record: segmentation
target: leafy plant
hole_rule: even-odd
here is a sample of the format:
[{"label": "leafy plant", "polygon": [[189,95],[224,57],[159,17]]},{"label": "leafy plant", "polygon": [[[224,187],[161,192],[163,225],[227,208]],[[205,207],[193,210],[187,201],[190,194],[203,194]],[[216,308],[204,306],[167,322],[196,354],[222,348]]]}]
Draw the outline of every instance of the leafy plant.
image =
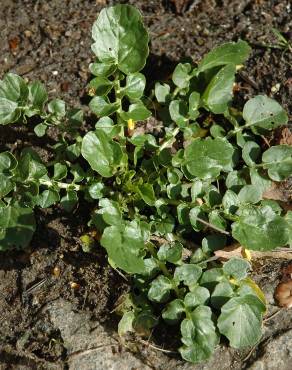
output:
[{"label": "leafy plant", "polygon": [[[34,117],[36,135],[42,137],[52,127],[59,132],[59,140],[53,148],[55,157],[45,164],[36,152],[27,147],[13,154],[7,151],[0,153],[0,249],[5,250],[11,247],[23,248],[30,243],[35,228],[34,207],[46,208],[59,204],[68,212],[76,208],[80,198],[93,209],[89,223],[90,228],[95,228],[100,244],[106,249],[110,265],[131,275],[132,292],[128,295],[120,310],[123,314],[119,327],[120,334],[134,330],[144,335],[161,319],[170,325],[177,325],[182,344],[179,350],[185,361],[198,362],[209,359],[223,334],[235,349],[253,345],[260,339],[265,302],[261,291],[248,276],[251,266],[244,258],[234,258],[223,264],[212,258],[212,253],[235,240],[247,249],[266,250],[287,245],[291,236],[291,218],[277,202],[263,200],[263,192],[275,181],[285,180],[292,174],[292,149],[287,145],[273,146],[263,152],[261,137],[278,126],[287,124],[287,114],[277,102],[264,95],[259,95],[247,101],[241,112],[232,107],[233,86],[237,69],[248,57],[250,49],[245,41],[224,44],[209,52],[196,67],[188,63],[179,63],[173,72],[172,81],[156,82],[154,90],[155,100],[145,96],[146,78],[141,72],[148,56],[148,35],[139,12],[130,5],[117,5],[103,10],[94,24],[92,34],[94,41],[92,49],[97,58],[89,67],[94,77],[88,84],[88,93],[92,98],[88,106],[96,119],[96,126],[82,135],[83,112],[79,110],[67,110],[65,103],[57,98],[49,102],[46,90],[40,82],[27,83],[19,76],[8,73],[0,83],[0,121],[1,125],[25,123]],[[148,119],[157,109],[163,128],[156,134],[135,129],[138,123]],[[94,242],[87,234],[81,239],[85,250],[92,250]]]}]

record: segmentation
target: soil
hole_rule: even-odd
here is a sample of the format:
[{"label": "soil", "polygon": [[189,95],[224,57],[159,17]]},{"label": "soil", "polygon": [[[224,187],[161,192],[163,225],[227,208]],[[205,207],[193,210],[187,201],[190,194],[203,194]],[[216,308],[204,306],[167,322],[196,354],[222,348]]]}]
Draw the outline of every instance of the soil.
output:
[{"label": "soil", "polygon": [[[70,216],[58,208],[48,211],[37,211],[37,230],[30,247],[27,251],[2,253],[0,260],[0,369],[147,369],[235,369],[254,368],[271,369],[268,355],[276,337],[275,347],[283,361],[280,369],[288,369],[292,359],[291,351],[283,357],[281,351],[291,336],[292,324],[291,310],[282,310],[273,318],[266,322],[263,339],[249,354],[249,350],[239,352],[221,346],[210,363],[200,366],[184,364],[175,353],[164,353],[135,338],[128,342],[128,352],[119,342],[116,332],[118,319],[112,311],[119,296],[128,290],[127,282],[115,271],[108,266],[104,253],[100,250],[93,254],[83,252],[78,238],[86,229],[88,210],[81,204]],[[239,0],[149,1],[134,0],[120,2],[133,4],[142,11],[151,36],[150,56],[144,72],[149,80],[168,79],[178,60],[191,59],[196,63],[210,49],[224,42],[241,38],[248,41],[253,48],[251,56],[239,74],[236,98],[238,106],[255,94],[263,93],[275,98],[291,113],[292,104],[291,49],[277,48],[278,40],[271,31],[273,27],[282,32],[286,39],[291,41],[292,18],[290,0]],[[114,1],[96,0],[53,0],[49,1],[21,0],[1,0],[0,31],[0,78],[8,71],[13,71],[28,79],[39,79],[46,84],[50,97],[61,97],[70,105],[82,105],[86,100],[85,88],[89,78],[88,65],[93,59],[90,47],[92,25],[102,7],[118,3]],[[269,315],[277,311],[273,296],[274,289],[281,278],[281,270],[287,261],[266,259],[259,262],[254,266],[255,278],[266,293],[269,305]],[[49,155],[49,149],[41,140],[33,138],[32,129],[0,129],[0,150],[17,146],[32,146],[45,155]],[[164,332],[159,336],[154,332],[154,340],[158,346],[172,349],[172,333]],[[98,352],[96,338],[103,342],[102,350]]]}]

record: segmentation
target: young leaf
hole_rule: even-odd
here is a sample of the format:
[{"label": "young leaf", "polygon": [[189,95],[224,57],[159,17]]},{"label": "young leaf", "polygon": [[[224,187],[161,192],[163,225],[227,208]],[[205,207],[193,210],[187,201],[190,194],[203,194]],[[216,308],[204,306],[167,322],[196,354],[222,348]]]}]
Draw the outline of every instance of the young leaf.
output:
[{"label": "young leaf", "polygon": [[199,286],[194,286],[196,287],[192,287],[192,291],[186,294],[184,299],[184,303],[187,309],[193,309],[198,306],[205,305],[206,305],[210,297],[210,295],[209,290],[203,287]]},{"label": "young leaf", "polygon": [[242,157],[245,162],[248,166],[253,167],[256,163],[259,158],[261,153],[261,149],[259,145],[256,142],[252,141],[247,141],[244,145],[242,151]]},{"label": "young leaf", "polygon": [[53,99],[55,100],[50,101],[48,105],[48,111],[56,116],[60,118],[64,117],[66,114],[66,108],[65,103],[63,100],[57,99]]},{"label": "young leaf", "polygon": [[218,336],[216,332],[215,326],[212,320],[212,312],[210,308],[206,306],[198,306],[194,311],[190,313],[188,318],[184,319],[181,324],[181,330],[183,346],[179,350],[182,358],[193,363],[202,362],[200,361],[207,360],[211,356],[219,340]]},{"label": "young leaf", "polygon": [[185,150],[184,154],[185,162],[187,169],[192,175],[196,176],[201,179],[206,179],[215,178],[223,171],[228,167],[232,167],[232,158],[234,151],[233,147],[227,140],[219,138],[214,139],[210,138],[202,139],[198,138],[193,141]]},{"label": "young leaf", "polygon": [[264,251],[267,250],[271,250],[277,247],[285,246],[288,242],[289,238],[288,225],[284,218],[274,213],[270,207],[267,206],[262,208],[249,207],[240,215],[238,220],[232,224],[232,236],[239,241],[242,246],[248,249]]},{"label": "young leaf", "polygon": [[220,316],[219,316],[217,324],[221,334],[225,335],[229,340],[231,346],[235,348],[242,348],[256,344],[261,336],[262,315],[265,311],[265,305],[255,295],[244,295],[246,296],[232,298],[222,307]]},{"label": "young leaf", "polygon": [[122,89],[122,93],[126,95],[131,99],[138,99],[142,97],[145,88],[146,82],[145,76],[143,74],[139,73],[132,73],[132,74],[126,76],[126,86]]},{"label": "young leaf", "polygon": [[115,265],[128,273],[141,273],[145,272],[145,266],[143,258],[144,246],[144,240],[141,229],[139,227],[136,222],[130,222],[125,225],[121,223],[117,225],[107,227],[104,231],[100,243],[106,250],[110,259],[115,263]]},{"label": "young leaf", "polygon": [[39,109],[41,112],[44,108],[44,106],[48,99],[48,95],[46,89],[42,83],[38,81],[35,81],[28,85],[29,93],[28,98],[33,107]]},{"label": "young leaf", "polygon": [[268,150],[263,153],[262,160],[264,165],[263,167],[268,170],[268,174],[271,179],[275,181],[281,181],[287,178],[292,175],[292,147],[288,145],[280,145],[274,146],[269,148]]},{"label": "young leaf", "polygon": [[185,127],[188,121],[188,110],[187,106],[185,102],[181,100],[172,100],[169,106],[169,111],[171,119],[180,127]]},{"label": "young leaf", "polygon": [[108,137],[103,131],[99,129],[93,132],[88,132],[84,137],[82,142],[81,153],[84,158],[88,161],[92,169],[98,172],[101,176],[106,177],[111,177],[122,162],[123,154],[122,150],[119,144]]},{"label": "young leaf", "polygon": [[96,96],[90,101],[89,106],[93,113],[100,117],[108,116],[115,112],[119,107],[120,106],[116,103],[109,103],[108,99],[100,96]]},{"label": "young leaf", "polygon": [[188,63],[179,63],[176,67],[173,73],[172,78],[173,81],[175,85],[181,89],[184,89],[189,87],[189,82],[191,77],[190,75],[191,69],[191,65]]},{"label": "young leaf", "polygon": [[233,42],[226,43],[210,51],[203,59],[199,64],[198,68],[198,72],[202,72],[208,69],[223,65],[230,64],[239,65],[243,63],[248,57],[251,50],[248,44],[244,41],[241,40],[235,43]]},{"label": "young leaf", "polygon": [[92,32],[92,36],[95,42],[92,46],[93,51],[101,62],[106,63],[111,63],[117,66],[123,73],[127,74],[140,71],[144,66],[149,52],[148,47],[148,34],[143,25],[140,12],[130,5],[119,4],[114,6],[102,9],[98,17],[93,26]]},{"label": "young leaf", "polygon": [[190,118],[194,120],[196,120],[200,114],[198,109],[200,105],[200,95],[199,93],[194,91],[194,92],[191,93],[189,97],[189,109],[188,113]]},{"label": "young leaf", "polygon": [[156,279],[151,282],[149,291],[148,292],[148,297],[151,301],[155,302],[162,303],[167,301],[170,295],[170,292],[173,288],[172,282],[166,277],[162,275],[159,275]]},{"label": "young leaf", "polygon": [[248,101],[245,105],[243,109],[243,117],[246,122],[247,127],[251,127],[251,130],[256,134],[265,134],[269,130],[273,129],[281,125],[285,125],[287,123],[288,119],[287,113],[285,111],[278,102],[266,96],[258,95]]},{"label": "young leaf", "polygon": [[155,199],[155,194],[153,188],[154,187],[150,184],[143,184],[138,187],[139,194],[144,201],[144,202],[150,206],[153,206],[155,203],[156,197]]},{"label": "young leaf", "polygon": [[224,263],[223,268],[224,273],[225,273],[233,278],[237,280],[241,280],[247,277],[247,275],[251,267],[250,263],[246,260],[241,258],[233,257],[235,258],[232,258],[228,261]]},{"label": "young leaf", "polygon": [[184,264],[181,266],[176,267],[174,275],[174,280],[178,282],[183,282],[185,285],[190,286],[194,285],[199,279],[200,278],[202,273],[202,269],[198,265],[192,264]]},{"label": "young leaf", "polygon": [[229,64],[224,67],[214,76],[203,94],[202,99],[206,107],[212,112],[216,114],[221,114],[225,112],[228,108],[228,104],[232,98],[232,92],[235,75],[236,70],[234,64]]},{"label": "young leaf", "polygon": [[162,314],[162,318],[170,325],[172,325],[178,323],[182,316],[185,310],[184,304],[182,300],[178,299],[176,299],[167,304],[167,305],[163,311]]},{"label": "young leaf", "polygon": [[181,260],[183,247],[181,243],[177,242],[173,242],[175,243],[167,244],[163,244],[159,249],[157,253],[157,256],[160,261],[165,262],[169,262],[175,264],[179,263]]},{"label": "young leaf", "polygon": [[157,82],[155,85],[155,96],[158,102],[161,103],[166,103],[168,100],[170,96],[170,86],[167,84],[162,84]]}]

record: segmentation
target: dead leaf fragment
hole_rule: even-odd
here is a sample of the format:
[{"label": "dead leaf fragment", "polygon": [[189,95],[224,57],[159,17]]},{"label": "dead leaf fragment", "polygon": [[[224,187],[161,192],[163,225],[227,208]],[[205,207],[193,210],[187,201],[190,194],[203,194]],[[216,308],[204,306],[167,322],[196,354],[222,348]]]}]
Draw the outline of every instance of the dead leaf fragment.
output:
[{"label": "dead leaf fragment", "polygon": [[287,308],[292,308],[292,280],[291,280],[287,282],[283,282],[278,285],[275,292],[275,297],[278,302],[279,306]]}]

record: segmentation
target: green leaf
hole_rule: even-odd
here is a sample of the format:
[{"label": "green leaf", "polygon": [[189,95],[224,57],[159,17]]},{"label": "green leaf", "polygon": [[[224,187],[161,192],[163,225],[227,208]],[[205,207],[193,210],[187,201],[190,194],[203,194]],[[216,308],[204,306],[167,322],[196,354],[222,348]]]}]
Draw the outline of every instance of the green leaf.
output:
[{"label": "green leaf", "polygon": [[259,158],[261,153],[261,149],[259,145],[256,142],[252,141],[247,141],[244,145],[242,151],[242,157],[245,162],[248,166],[253,167],[257,162]]},{"label": "green leaf", "polygon": [[225,219],[220,215],[220,211],[216,210],[212,210],[209,214],[209,222],[212,226],[213,225],[222,230],[225,230],[227,226],[227,223]]},{"label": "green leaf", "polygon": [[46,125],[42,123],[39,124],[34,127],[34,131],[37,136],[39,137],[43,137],[46,133],[47,129],[47,125]]},{"label": "green leaf", "polygon": [[217,324],[221,334],[225,335],[229,340],[231,346],[235,348],[242,348],[254,345],[257,343],[261,336],[262,316],[265,311],[265,305],[255,295],[244,295],[246,296],[232,298],[222,307],[220,316],[219,316]]},{"label": "green leaf", "polygon": [[192,290],[192,291],[186,294],[184,299],[184,303],[187,309],[193,309],[198,306],[205,305],[208,303],[210,296],[209,290],[203,287],[199,286],[195,286]]},{"label": "green leaf", "polygon": [[262,198],[262,192],[260,188],[254,185],[246,185],[242,187],[238,194],[238,199],[240,203],[250,203],[255,204],[259,202]]},{"label": "green leaf", "polygon": [[105,98],[100,96],[96,96],[90,101],[89,106],[93,113],[100,117],[108,116],[115,112],[119,108],[119,104],[117,103],[110,103],[107,98]]},{"label": "green leaf", "polygon": [[141,101],[138,102],[133,104],[132,103],[129,107],[128,112],[123,112],[121,115],[122,118],[126,121],[130,119],[134,119],[132,120],[137,121],[145,120],[151,116],[151,113]]},{"label": "green leaf", "polygon": [[189,87],[189,82],[191,77],[190,75],[191,69],[191,65],[188,63],[179,63],[175,68],[174,73],[173,71],[172,79],[175,85],[181,89],[184,89]]},{"label": "green leaf", "polygon": [[101,176],[105,177],[109,177],[113,176],[119,166],[121,165],[123,157],[123,153],[121,148],[119,144],[108,137],[105,132],[101,130],[97,130],[94,132],[88,132],[84,137],[82,142],[81,153],[83,157],[87,160],[93,170],[97,171]]},{"label": "green leaf", "polygon": [[250,263],[246,260],[242,258],[241,258],[236,257],[232,258],[228,261],[224,263],[223,268],[224,273],[228,275],[237,280],[241,280],[246,278],[251,267]]},{"label": "green leaf", "polygon": [[44,106],[48,99],[48,95],[45,87],[42,83],[38,81],[35,81],[28,85],[29,93],[28,98],[33,107],[39,109],[41,112],[44,108]]},{"label": "green leaf", "polygon": [[187,169],[191,174],[200,178],[201,179],[206,179],[215,178],[219,175],[221,171],[226,171],[226,169],[232,166],[232,158],[234,151],[233,147],[227,140],[220,138],[213,139],[209,137],[210,138],[204,139],[196,138],[191,144],[186,147],[184,154],[185,162]]},{"label": "green leaf", "polygon": [[145,87],[146,83],[146,80],[144,75],[140,73],[132,73],[132,74],[126,76],[126,86],[121,90],[123,94],[127,95],[130,99],[137,99],[141,98],[144,92]]},{"label": "green leaf", "polygon": [[24,80],[24,79],[17,75],[12,73],[7,73],[2,81],[0,81],[0,98],[4,98],[8,100],[9,101],[17,103],[22,103],[26,102],[29,93],[28,88]]},{"label": "green leaf", "polygon": [[247,174],[244,170],[241,170],[237,171],[233,171],[228,173],[226,180],[226,184],[227,188],[235,192],[238,192],[243,186],[247,184]]},{"label": "green leaf", "polygon": [[50,207],[54,204],[60,200],[60,198],[59,194],[56,190],[50,189],[48,189],[44,191],[38,196],[37,204],[42,208],[46,208]]},{"label": "green leaf", "polygon": [[113,82],[104,77],[95,77],[95,78],[91,80],[88,86],[89,88],[94,90],[94,93],[92,94],[99,96],[106,95],[109,93],[113,86]]},{"label": "green leaf", "polygon": [[7,99],[3,97],[0,96],[0,123],[1,125],[5,125],[17,121],[20,116],[20,112],[18,108],[18,103]]},{"label": "green leaf", "polygon": [[198,220],[198,217],[203,220],[207,221],[207,218],[205,214],[201,209],[199,206],[196,206],[191,209],[189,214],[190,222],[192,226],[195,231],[199,231],[203,229],[206,226]]},{"label": "green leaf", "polygon": [[118,333],[121,338],[123,336],[130,332],[134,332],[133,323],[135,319],[135,315],[134,311],[128,311],[123,314],[122,318],[119,322],[118,327]]},{"label": "green leaf", "polygon": [[138,187],[138,190],[141,197],[147,205],[152,206],[154,206],[156,198],[155,199],[155,194],[153,188],[154,187],[150,184],[143,184]]},{"label": "green leaf", "polygon": [[92,36],[95,42],[92,46],[93,51],[101,62],[115,64],[123,73],[127,74],[140,71],[144,66],[149,52],[148,47],[148,34],[143,25],[141,15],[139,11],[130,5],[119,5],[102,9],[98,17],[93,26],[92,32]]},{"label": "green leaf", "polygon": [[246,125],[252,129],[255,134],[266,134],[268,130],[274,129],[279,126],[287,124],[288,118],[287,114],[278,102],[266,96],[258,95],[248,101],[245,105],[243,109],[243,117],[246,122]]},{"label": "green leaf", "polygon": [[61,198],[60,203],[63,209],[67,212],[71,212],[74,208],[76,205],[78,201],[78,197],[76,192],[72,190],[68,190],[66,194],[66,195]]},{"label": "green leaf", "polygon": [[103,183],[101,182],[95,182],[89,186],[88,191],[89,194],[92,199],[99,199],[103,198],[103,192],[104,188],[105,188]]},{"label": "green leaf", "polygon": [[271,179],[275,181],[281,181],[287,178],[292,175],[292,146],[286,145],[280,145],[274,146],[269,148],[268,150],[264,152],[262,158],[263,164],[263,168],[268,170],[268,174]]},{"label": "green leaf", "polygon": [[229,300],[234,294],[234,292],[231,284],[230,283],[225,281],[226,282],[221,282],[217,284],[211,296],[211,306],[219,310],[225,303],[229,301]]},{"label": "green leaf", "polygon": [[36,227],[33,211],[31,208],[25,208],[15,204],[13,205],[0,207],[0,250],[5,250],[12,247],[23,248],[29,244],[31,240]]},{"label": "green leaf", "polygon": [[128,273],[141,273],[145,272],[145,266],[143,258],[144,250],[144,240],[142,231],[136,222],[128,222],[130,223],[116,225],[105,228],[100,243],[106,250],[109,257],[115,264],[119,268]]},{"label": "green leaf", "polygon": [[206,360],[211,356],[214,351],[219,339],[216,333],[216,329],[214,324],[212,320],[212,312],[210,308],[206,306],[198,306],[194,311],[190,313],[189,317],[183,320],[181,324],[181,330],[183,346],[179,350],[181,355],[184,360],[194,363],[200,362]]},{"label": "green leaf", "polygon": [[210,290],[211,290],[218,284],[216,283],[224,282],[228,281],[224,273],[222,268],[211,268],[211,269],[204,271],[204,272],[200,280],[200,285],[205,287]]},{"label": "green leaf", "polygon": [[53,179],[59,181],[63,179],[67,176],[67,166],[63,164],[59,163],[55,163],[54,166],[54,172]]},{"label": "green leaf", "polygon": [[53,114],[60,118],[65,116],[66,114],[66,108],[65,103],[63,100],[57,99],[53,99],[55,100],[50,101],[48,105],[48,111]]},{"label": "green leaf", "polygon": [[183,248],[182,244],[176,241],[176,242],[169,244],[165,244],[161,245],[157,253],[157,256],[160,261],[165,262],[169,262],[175,264],[179,263],[181,261]]},{"label": "green leaf", "polygon": [[167,84],[162,84],[157,82],[155,85],[155,96],[158,102],[161,103],[165,103],[169,100],[170,96],[170,86]]},{"label": "green leaf", "polygon": [[248,44],[244,41],[241,40],[235,43],[233,42],[226,43],[214,49],[207,54],[199,64],[198,68],[198,72],[202,72],[208,69],[223,65],[230,64],[239,65],[243,63],[248,57],[251,49]]},{"label": "green leaf", "polygon": [[200,113],[198,109],[199,109],[200,103],[200,94],[197,92],[192,92],[189,97],[189,109],[188,113],[190,118],[194,120],[196,120],[198,117]]},{"label": "green leaf", "polygon": [[226,242],[227,240],[225,235],[221,234],[211,234],[213,235],[208,235],[204,238],[202,240],[202,249],[204,253],[208,253],[213,252],[220,249],[223,249],[226,244]]},{"label": "green leaf", "polygon": [[285,246],[288,242],[289,238],[288,225],[284,218],[274,213],[270,207],[267,206],[262,208],[248,207],[239,217],[238,221],[232,224],[232,236],[239,241],[242,246],[248,249],[265,251],[266,250],[271,250],[277,247]]},{"label": "green leaf", "polygon": [[167,301],[170,295],[170,293],[173,288],[172,282],[166,277],[163,275],[159,275],[156,279],[151,282],[149,291],[148,292],[148,297],[151,301],[159,303],[163,303]]},{"label": "green leaf", "polygon": [[169,111],[171,119],[180,127],[185,127],[188,121],[188,108],[185,102],[181,100],[172,100],[169,106]]},{"label": "green leaf", "polygon": [[92,63],[89,65],[89,69],[92,74],[96,76],[105,77],[107,77],[113,74],[115,71],[117,67],[111,62],[107,63]]},{"label": "green leaf", "polygon": [[179,299],[176,299],[167,304],[167,305],[163,311],[162,312],[162,318],[168,323],[166,324],[172,325],[178,323],[182,316],[185,310],[184,304],[183,301]]},{"label": "green leaf", "polygon": [[256,186],[262,193],[266,190],[271,187],[272,183],[268,178],[261,173],[259,169],[253,168],[250,169],[250,174],[251,184]]},{"label": "green leaf", "polygon": [[240,203],[237,194],[231,190],[227,190],[224,195],[222,200],[222,204],[224,208],[227,213],[234,214],[238,208],[238,207]]},{"label": "green leaf", "polygon": [[181,266],[176,267],[174,274],[174,280],[178,282],[183,282],[185,285],[190,286],[194,285],[199,279],[201,277],[202,273],[202,268],[197,265],[193,264],[184,264]]},{"label": "green leaf", "polygon": [[233,93],[233,86],[235,78],[235,71],[236,73],[235,65],[229,64],[224,67],[214,76],[203,94],[202,99],[207,108],[212,112],[216,114],[224,113],[227,110],[229,102],[231,101]]},{"label": "green leaf", "polygon": [[103,221],[109,225],[117,225],[117,226],[121,225],[122,221],[122,214],[118,203],[112,200],[106,198],[99,200],[99,209],[95,212],[98,214],[102,215],[102,217]]}]

